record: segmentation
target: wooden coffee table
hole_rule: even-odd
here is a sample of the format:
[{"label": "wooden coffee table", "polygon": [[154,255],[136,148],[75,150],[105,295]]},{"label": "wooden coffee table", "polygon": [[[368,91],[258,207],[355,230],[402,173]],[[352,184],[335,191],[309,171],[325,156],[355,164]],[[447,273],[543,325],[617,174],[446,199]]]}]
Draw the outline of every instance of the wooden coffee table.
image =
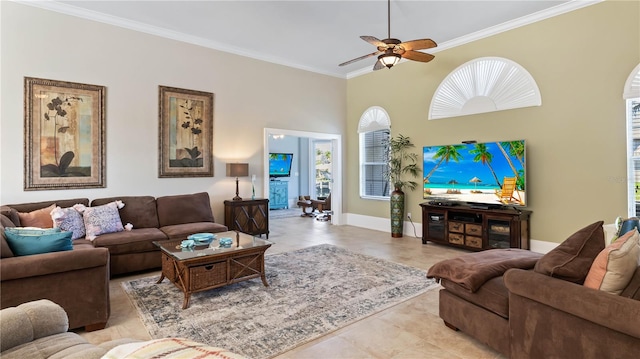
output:
[{"label": "wooden coffee table", "polygon": [[[260,277],[264,285],[268,286],[265,275],[264,260],[264,253],[273,243],[257,237],[234,231],[216,233],[216,238],[211,244],[203,245],[198,245],[190,249],[181,248],[181,240],[156,241],[152,242],[162,250],[162,274],[157,283],[161,283],[166,278],[176,285],[184,294],[183,310],[189,306],[190,297],[192,293],[203,291],[255,278]],[[231,248],[219,248],[218,239],[228,237],[234,239]]]}]

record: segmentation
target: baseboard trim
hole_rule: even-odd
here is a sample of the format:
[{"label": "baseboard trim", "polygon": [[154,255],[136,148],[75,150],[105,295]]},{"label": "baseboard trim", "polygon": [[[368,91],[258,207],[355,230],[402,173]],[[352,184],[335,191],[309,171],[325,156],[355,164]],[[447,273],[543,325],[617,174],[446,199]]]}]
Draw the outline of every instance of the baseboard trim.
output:
[{"label": "baseboard trim", "polygon": [[[391,233],[390,224],[390,219],[388,218],[375,217],[350,213],[345,213],[343,217],[345,224],[384,232]],[[415,227],[415,234],[413,227],[410,222],[406,221],[405,220],[403,228],[403,236],[422,238],[422,227],[421,223],[414,223]]]},{"label": "baseboard trim", "polygon": [[[390,223],[388,218],[375,217],[351,213],[345,213],[343,217],[345,224],[390,233]],[[545,254],[555,248],[560,243],[530,239],[530,250],[534,252]],[[406,236],[420,238],[422,237],[422,223],[414,223],[415,227],[415,235],[413,229],[413,228],[410,222],[406,221],[404,222],[403,235]]]}]

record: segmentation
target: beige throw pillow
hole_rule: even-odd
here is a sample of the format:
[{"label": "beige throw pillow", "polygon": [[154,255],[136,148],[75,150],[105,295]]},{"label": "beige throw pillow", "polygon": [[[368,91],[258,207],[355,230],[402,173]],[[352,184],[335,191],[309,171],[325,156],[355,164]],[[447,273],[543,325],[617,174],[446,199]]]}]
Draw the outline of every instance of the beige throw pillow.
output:
[{"label": "beige throw pillow", "polygon": [[598,254],[592,265],[584,283],[585,287],[602,290],[612,294],[619,295],[629,283],[638,266],[640,258],[640,235],[635,228],[625,234]]}]

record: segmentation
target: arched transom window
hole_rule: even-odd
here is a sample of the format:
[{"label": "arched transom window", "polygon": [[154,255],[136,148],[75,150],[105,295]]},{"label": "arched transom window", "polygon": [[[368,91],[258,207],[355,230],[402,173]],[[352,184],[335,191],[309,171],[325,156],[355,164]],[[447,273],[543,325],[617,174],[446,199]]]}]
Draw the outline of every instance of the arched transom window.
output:
[{"label": "arched transom window", "polygon": [[541,105],[541,96],[537,84],[531,75],[522,66],[508,59],[496,57],[484,57],[472,60],[460,66],[449,74],[438,87],[432,99],[429,114],[430,120],[525,107]]}]

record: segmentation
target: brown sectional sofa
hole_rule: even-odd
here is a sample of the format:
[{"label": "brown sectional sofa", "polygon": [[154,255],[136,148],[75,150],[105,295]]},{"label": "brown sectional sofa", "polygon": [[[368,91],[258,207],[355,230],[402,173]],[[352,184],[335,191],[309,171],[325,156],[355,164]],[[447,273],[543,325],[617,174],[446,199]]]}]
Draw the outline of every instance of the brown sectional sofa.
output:
[{"label": "brown sectional sofa", "polygon": [[184,239],[190,234],[202,232],[226,232],[228,227],[214,222],[208,192],[192,194],[159,197],[143,196],[128,196],[94,199],[90,205],[97,206],[121,199],[125,205],[119,212],[123,225],[133,223],[133,230],[99,235],[95,240],[91,241],[82,238],[74,240],[73,250],[24,256],[14,256],[5,238],[4,227],[21,226],[17,212],[29,212],[55,204],[64,208],[78,204],[89,205],[88,198],[81,198],[8,205],[3,205],[0,210],[0,259],[0,306],[4,308],[39,299],[48,299],[62,306],[68,314],[70,329],[83,327],[87,330],[104,329],[110,313],[109,300],[109,276],[161,268],[161,255],[159,249],[151,242],[173,239]]},{"label": "brown sectional sofa", "polygon": [[464,255],[456,259],[440,262],[429,269],[430,277],[439,278],[443,288],[439,294],[439,313],[445,324],[452,329],[461,331],[477,339],[510,358],[637,358],[640,351],[640,326],[638,322],[640,315],[640,266],[635,272],[631,281],[621,295],[615,295],[533,271],[535,263],[540,261],[541,255],[531,252],[530,257],[533,261],[503,271],[504,275],[495,276],[470,290],[455,267],[463,263],[472,263],[469,269],[480,271],[484,264],[481,260],[473,262],[478,255],[486,257],[488,253],[479,252]]}]

